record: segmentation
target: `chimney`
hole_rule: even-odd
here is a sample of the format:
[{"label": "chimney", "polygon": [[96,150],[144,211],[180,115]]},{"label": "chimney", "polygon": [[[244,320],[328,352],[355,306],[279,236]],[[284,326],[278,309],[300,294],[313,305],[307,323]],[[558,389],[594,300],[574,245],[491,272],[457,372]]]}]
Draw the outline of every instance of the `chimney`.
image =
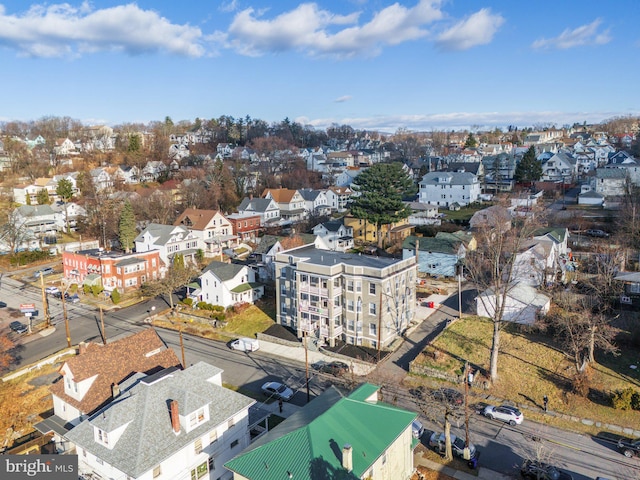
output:
[{"label": "chimney", "polygon": [[119,385],[115,383],[111,383],[112,398],[117,398],[120,394],[120,392]]},{"label": "chimney", "polygon": [[78,346],[78,355],[82,355],[82,354],[86,353],[87,348],[87,344],[84,342],[80,342]]},{"label": "chimney", "polygon": [[352,448],[350,444],[344,444],[342,451],[342,464],[343,468],[349,472],[353,470]]},{"label": "chimney", "polygon": [[170,400],[170,415],[173,432],[177,434],[180,433],[180,428],[179,413],[178,402],[175,400]]}]

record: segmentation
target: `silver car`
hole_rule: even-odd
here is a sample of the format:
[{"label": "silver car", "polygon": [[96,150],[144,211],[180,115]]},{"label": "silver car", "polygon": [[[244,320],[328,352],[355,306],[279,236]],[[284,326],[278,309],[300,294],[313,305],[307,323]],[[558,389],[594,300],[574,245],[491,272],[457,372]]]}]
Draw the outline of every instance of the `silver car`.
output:
[{"label": "silver car", "polygon": [[524,418],[523,414],[515,407],[506,405],[496,406],[490,405],[484,408],[483,415],[488,418],[500,420],[512,426],[518,425],[522,423]]},{"label": "silver car", "polygon": [[268,382],[263,384],[261,388],[262,392],[270,397],[278,398],[284,401],[289,401],[293,397],[294,393],[290,388],[283,384],[278,382]]}]

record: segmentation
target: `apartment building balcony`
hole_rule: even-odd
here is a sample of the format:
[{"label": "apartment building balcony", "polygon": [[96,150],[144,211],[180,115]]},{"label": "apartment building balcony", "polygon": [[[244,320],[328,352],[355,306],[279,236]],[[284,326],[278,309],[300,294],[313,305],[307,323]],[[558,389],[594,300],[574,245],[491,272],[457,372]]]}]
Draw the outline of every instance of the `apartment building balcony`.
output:
[{"label": "apartment building balcony", "polygon": [[305,282],[298,283],[298,288],[299,292],[307,293],[327,297],[328,295],[328,288],[322,288],[318,286],[313,286],[309,283]]}]

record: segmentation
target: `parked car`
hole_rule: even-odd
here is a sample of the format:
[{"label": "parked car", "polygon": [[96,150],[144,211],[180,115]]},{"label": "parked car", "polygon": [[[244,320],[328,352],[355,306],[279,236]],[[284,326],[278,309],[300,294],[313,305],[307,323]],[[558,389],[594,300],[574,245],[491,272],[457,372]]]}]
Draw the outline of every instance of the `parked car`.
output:
[{"label": "parked car", "polygon": [[45,288],[45,292],[50,295],[56,295],[61,293],[58,287],[52,286],[50,286]]},{"label": "parked car", "polygon": [[610,236],[609,233],[599,229],[589,229],[587,230],[586,231],[586,235],[593,237],[602,238],[606,238]]},{"label": "parked car", "polygon": [[412,432],[413,438],[420,439],[424,433],[424,428],[422,424],[419,420],[415,419],[412,423]]},{"label": "parked car", "polygon": [[247,338],[240,338],[230,343],[229,346],[231,349],[241,351],[248,352],[255,351],[259,349],[259,342],[257,339]]},{"label": "parked car", "polygon": [[80,298],[78,294],[76,293],[72,295],[65,293],[65,300],[70,303],[78,303],[80,300]]},{"label": "parked car", "polygon": [[336,376],[342,376],[348,373],[350,370],[349,366],[346,363],[338,361],[327,362],[319,363],[313,366],[318,372],[330,374]]},{"label": "parked car", "polygon": [[48,268],[41,269],[35,272],[33,276],[33,277],[37,279],[41,277],[39,276],[44,276],[53,274],[54,273],[54,269],[50,267],[46,267]]},{"label": "parked car", "polygon": [[275,397],[284,401],[289,401],[293,397],[294,393],[290,388],[283,384],[278,382],[267,382],[261,386],[262,392],[271,397]]},{"label": "parked car", "polygon": [[11,330],[19,334],[22,334],[27,332],[28,331],[28,327],[26,325],[19,321],[12,321],[9,326]]},{"label": "parked car", "polygon": [[508,423],[512,426],[521,424],[524,418],[523,414],[515,407],[506,405],[496,406],[488,405],[483,412],[484,416],[490,419],[496,419]]},{"label": "parked car", "polygon": [[626,457],[630,458],[634,456],[640,456],[640,438],[636,438],[634,439],[620,439],[618,442],[618,448]]},{"label": "parked car", "polygon": [[464,402],[464,395],[460,392],[452,388],[440,388],[440,389],[433,391],[432,395],[435,400],[442,402],[448,403],[454,405],[462,405]]},{"label": "parked car", "polygon": [[[429,446],[439,453],[444,454],[446,447],[446,438],[444,433],[440,433],[434,432],[431,436],[429,442]],[[450,438],[451,442],[453,455],[462,458],[464,457],[465,441],[453,434],[450,434]],[[470,442],[469,447],[470,458],[474,458],[477,454],[477,448]]]},{"label": "parked car", "polygon": [[529,460],[525,460],[520,471],[522,477],[531,480],[573,480],[573,477],[569,474],[560,470],[554,466],[541,462]]}]

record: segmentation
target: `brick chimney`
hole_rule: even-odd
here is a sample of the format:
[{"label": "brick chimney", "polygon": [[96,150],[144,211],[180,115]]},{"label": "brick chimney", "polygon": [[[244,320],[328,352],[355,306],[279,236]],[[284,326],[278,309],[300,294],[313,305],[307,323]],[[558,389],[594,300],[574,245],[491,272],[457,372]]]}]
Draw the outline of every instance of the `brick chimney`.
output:
[{"label": "brick chimney", "polygon": [[344,444],[342,451],[342,464],[343,468],[349,472],[353,471],[353,465],[352,448],[350,444]]},{"label": "brick chimney", "polygon": [[170,400],[170,416],[172,428],[175,434],[180,433],[180,426],[179,413],[178,402],[175,400]]}]

